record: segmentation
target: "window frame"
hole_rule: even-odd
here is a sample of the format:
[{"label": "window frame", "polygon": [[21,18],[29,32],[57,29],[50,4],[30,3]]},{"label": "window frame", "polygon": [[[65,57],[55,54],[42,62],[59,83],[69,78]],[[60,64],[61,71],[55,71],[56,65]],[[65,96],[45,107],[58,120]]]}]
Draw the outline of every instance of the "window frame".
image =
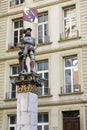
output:
[{"label": "window frame", "polygon": [[[60,92],[58,94],[62,96],[65,95],[63,96],[67,95],[78,94],[76,93],[81,94],[84,92],[83,77],[82,78],[83,73],[83,70],[81,62],[82,64],[82,52],[80,48],[77,49],[73,49],[62,52],[60,52],[59,57],[59,73],[60,77],[59,75],[60,87]],[[77,88],[75,90],[73,93],[65,93],[64,90],[64,58],[66,57],[70,57],[71,56],[77,56],[78,62],[78,71],[79,79],[78,77],[79,83],[77,87],[79,88],[77,89],[79,90],[76,90]]]},{"label": "window frame", "polygon": [[[69,33],[70,31],[70,37],[72,37],[72,29],[73,31],[72,26],[72,22],[73,24],[72,19],[75,18],[76,20],[76,29],[77,27],[77,20],[75,15],[76,15],[76,6],[75,5],[71,5],[71,6],[63,8],[63,32],[66,32],[65,29],[64,21],[67,19],[69,21],[69,25],[68,25],[70,29]],[[64,11],[69,10],[69,13],[71,9],[75,8],[73,9],[75,9],[75,14],[74,15],[69,14],[69,16],[64,17]]]},{"label": "window frame", "polygon": [[45,121],[41,122],[38,122],[38,127],[41,126],[42,130],[45,130],[44,126],[48,126],[48,130],[49,130],[49,113],[47,112],[43,113],[38,113],[38,117],[40,114],[42,117],[42,119],[44,119],[44,115],[47,114],[48,116],[48,122],[43,122]]},{"label": "window frame", "polygon": [[[37,72],[39,75],[43,75],[41,77],[43,80],[45,77],[46,72],[48,75],[47,84],[48,86],[46,88],[43,81],[41,88],[40,86],[41,90],[41,94],[38,96],[44,96],[49,94],[49,72],[48,67],[49,63],[48,60],[39,60],[41,61],[37,61],[36,63],[36,67],[37,69],[38,67],[38,63],[42,63],[43,64],[47,62],[47,69],[45,70],[39,70],[38,72],[38,68],[37,71]],[[46,94],[45,89],[47,89],[47,93]],[[42,66],[43,66],[43,65],[42,64]],[[39,88],[39,87],[38,86],[38,88]]]},{"label": "window frame", "polygon": [[11,0],[10,3],[10,7],[22,4],[24,3],[24,0]]},{"label": "window frame", "polygon": [[[17,124],[17,119],[16,115],[9,115],[8,118],[8,130],[10,130],[11,126],[12,127],[16,128],[13,130],[16,130]],[[16,120],[15,124],[10,124],[11,118],[11,117],[15,117],[15,122]]]},{"label": "window frame", "polygon": [[[13,99],[17,97],[17,89],[16,85],[14,86],[12,86],[11,82],[10,85],[10,99]],[[19,72],[19,65],[17,64],[13,65],[11,65],[10,68],[10,76],[12,77],[13,76],[17,76],[18,74],[19,73],[15,74],[12,74],[12,71],[13,67],[17,67],[17,72]],[[15,97],[12,96],[12,93],[15,93]],[[11,91],[14,89],[11,87],[15,87],[15,91]],[[13,85],[14,85],[14,84],[13,83]]]},{"label": "window frame", "polygon": [[[66,77],[65,76],[65,72],[66,70],[70,70],[71,75],[70,80],[71,80],[70,89],[69,93],[70,91],[70,93],[74,92],[74,85],[78,85],[77,84],[74,84],[73,78],[74,72],[73,74],[74,71],[72,70],[76,68],[73,66],[65,67],[65,60],[67,59],[74,60],[72,59],[77,59],[77,63],[78,62],[78,58],[77,55],[75,55],[73,56],[64,57],[64,88],[64,92],[67,93],[67,88],[66,88],[68,84],[65,83],[66,81],[65,82]],[[78,83],[79,85],[79,71],[78,73]],[[78,69],[78,68],[77,67],[77,69]]]},{"label": "window frame", "polygon": [[[23,36],[23,32],[21,36],[20,30],[21,32],[23,29],[23,19],[22,18],[18,18],[18,19],[12,21],[13,25],[12,40],[12,44],[13,46],[17,46],[18,42],[19,44],[21,39],[19,38]],[[18,22],[19,25],[19,21],[21,25],[21,20],[22,22],[22,27],[18,25],[18,26],[19,27],[15,28],[15,22]],[[15,36],[14,32],[17,31],[18,32],[17,36],[16,36],[18,41],[16,43],[15,40]]]},{"label": "window frame", "polygon": [[[49,40],[48,32],[49,34],[48,25],[48,12],[42,12],[44,13],[40,13],[38,16],[38,19],[41,15],[43,18],[46,14],[47,16],[47,21],[44,21],[40,23],[38,22],[37,30],[38,40],[38,44],[43,44],[48,42]],[[42,32],[41,41],[40,43],[39,41],[39,33],[41,32]],[[47,26],[46,30],[47,34],[45,37],[45,33],[44,35],[45,32],[45,25],[47,25]],[[38,27],[41,26],[42,28],[42,30],[39,32]],[[48,39],[45,41],[46,36],[47,36]]]},{"label": "window frame", "polygon": [[[69,13],[71,9],[74,8],[76,10],[76,6],[75,5],[71,5],[71,6],[63,8],[63,30],[65,26],[64,25],[64,20],[69,19],[69,25],[71,26],[69,26],[71,30],[71,27],[72,23],[71,25],[72,21],[71,23],[73,17],[75,17],[75,16],[74,14],[71,18],[71,15],[70,15],[66,17],[64,17],[64,11],[69,10]],[[64,29],[64,31],[65,31],[65,30]],[[75,12],[76,12],[76,11],[75,11]]]},{"label": "window frame", "polygon": [[[61,9],[60,13],[60,17],[59,24],[60,22],[61,24],[59,25],[60,31],[59,41],[64,41],[65,40],[77,38],[80,38],[80,24],[79,19],[78,15],[79,17],[78,11],[79,13],[79,8],[75,2],[70,2],[72,3],[68,3],[66,6],[66,4],[62,5],[60,5],[60,11]],[[64,10],[72,8],[74,7],[75,11],[74,12],[75,16],[74,14],[74,20],[73,18],[74,22],[71,23],[73,23],[73,27],[72,31],[70,31],[68,26],[67,25],[68,29],[67,27],[68,30],[66,31],[64,30],[65,26],[64,28]],[[62,20],[63,22],[62,23],[61,22]]]}]

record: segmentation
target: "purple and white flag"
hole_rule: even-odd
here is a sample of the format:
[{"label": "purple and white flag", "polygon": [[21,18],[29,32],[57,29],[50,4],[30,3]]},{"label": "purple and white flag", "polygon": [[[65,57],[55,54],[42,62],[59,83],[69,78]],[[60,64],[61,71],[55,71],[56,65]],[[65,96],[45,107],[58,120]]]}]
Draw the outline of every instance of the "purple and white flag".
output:
[{"label": "purple and white flag", "polygon": [[23,20],[25,21],[37,23],[38,11],[36,9],[30,8],[25,8],[23,14]]}]

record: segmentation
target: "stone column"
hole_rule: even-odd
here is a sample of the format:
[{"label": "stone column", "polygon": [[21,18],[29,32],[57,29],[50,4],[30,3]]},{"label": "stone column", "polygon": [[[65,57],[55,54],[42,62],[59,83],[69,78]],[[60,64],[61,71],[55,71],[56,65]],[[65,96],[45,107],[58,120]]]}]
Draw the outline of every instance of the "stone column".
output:
[{"label": "stone column", "polygon": [[[17,98],[17,130],[37,130],[37,103],[38,105],[37,96],[37,85],[35,84],[35,80],[32,80],[33,77],[30,74],[29,76],[29,81],[26,80],[22,80],[16,83],[17,85],[17,89],[18,93]],[[34,82],[31,82],[32,81]]]}]

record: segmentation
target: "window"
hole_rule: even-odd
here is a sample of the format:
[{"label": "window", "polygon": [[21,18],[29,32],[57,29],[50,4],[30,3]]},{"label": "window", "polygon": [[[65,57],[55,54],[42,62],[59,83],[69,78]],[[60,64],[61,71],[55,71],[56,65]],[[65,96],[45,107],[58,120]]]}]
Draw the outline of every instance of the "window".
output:
[{"label": "window", "polygon": [[19,5],[17,4],[21,4],[25,1],[23,0],[11,0],[10,2],[10,6]]},{"label": "window", "polygon": [[38,93],[39,97],[41,95],[48,95],[49,94],[48,83],[48,61],[46,60],[47,61],[43,61],[37,62],[37,72],[41,77],[42,78],[47,80],[44,82],[42,82],[42,87],[38,87]]},{"label": "window", "polygon": [[48,121],[49,123],[48,113],[41,113],[43,114],[38,114],[38,130],[48,130]]},{"label": "window", "polygon": [[76,15],[76,9],[75,5],[65,8],[63,8],[63,33],[61,34],[61,38],[70,38],[78,36],[77,24]]},{"label": "window", "polygon": [[23,30],[22,32],[23,28],[23,21],[24,20],[21,19],[13,21],[13,46],[18,46],[16,45],[20,42],[22,35],[23,37]]},{"label": "window", "polygon": [[[10,96],[11,100],[12,98],[16,98],[16,85],[15,84],[11,84],[10,92]],[[13,65],[15,66],[11,66],[11,76],[16,76],[19,72],[19,66],[17,65]]]},{"label": "window", "polygon": [[16,130],[16,115],[13,115],[9,116],[9,129],[7,130]]},{"label": "window", "polygon": [[78,88],[76,87],[79,87],[78,82],[79,82],[78,71],[78,61],[77,56],[73,56],[75,57],[68,57],[64,58],[64,90],[66,93],[71,92],[76,92],[74,91]]},{"label": "window", "polygon": [[40,44],[41,43],[45,43],[49,41],[48,32],[48,15],[49,14],[45,13],[38,16],[38,43]]}]

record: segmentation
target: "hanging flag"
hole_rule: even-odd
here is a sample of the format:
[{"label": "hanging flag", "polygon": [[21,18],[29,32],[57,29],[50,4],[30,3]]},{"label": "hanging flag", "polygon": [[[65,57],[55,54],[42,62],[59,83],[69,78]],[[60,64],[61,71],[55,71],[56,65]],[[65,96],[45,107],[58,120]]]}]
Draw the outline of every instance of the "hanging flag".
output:
[{"label": "hanging flag", "polygon": [[36,9],[30,8],[25,8],[23,14],[23,20],[25,21],[37,23],[38,11]]}]

